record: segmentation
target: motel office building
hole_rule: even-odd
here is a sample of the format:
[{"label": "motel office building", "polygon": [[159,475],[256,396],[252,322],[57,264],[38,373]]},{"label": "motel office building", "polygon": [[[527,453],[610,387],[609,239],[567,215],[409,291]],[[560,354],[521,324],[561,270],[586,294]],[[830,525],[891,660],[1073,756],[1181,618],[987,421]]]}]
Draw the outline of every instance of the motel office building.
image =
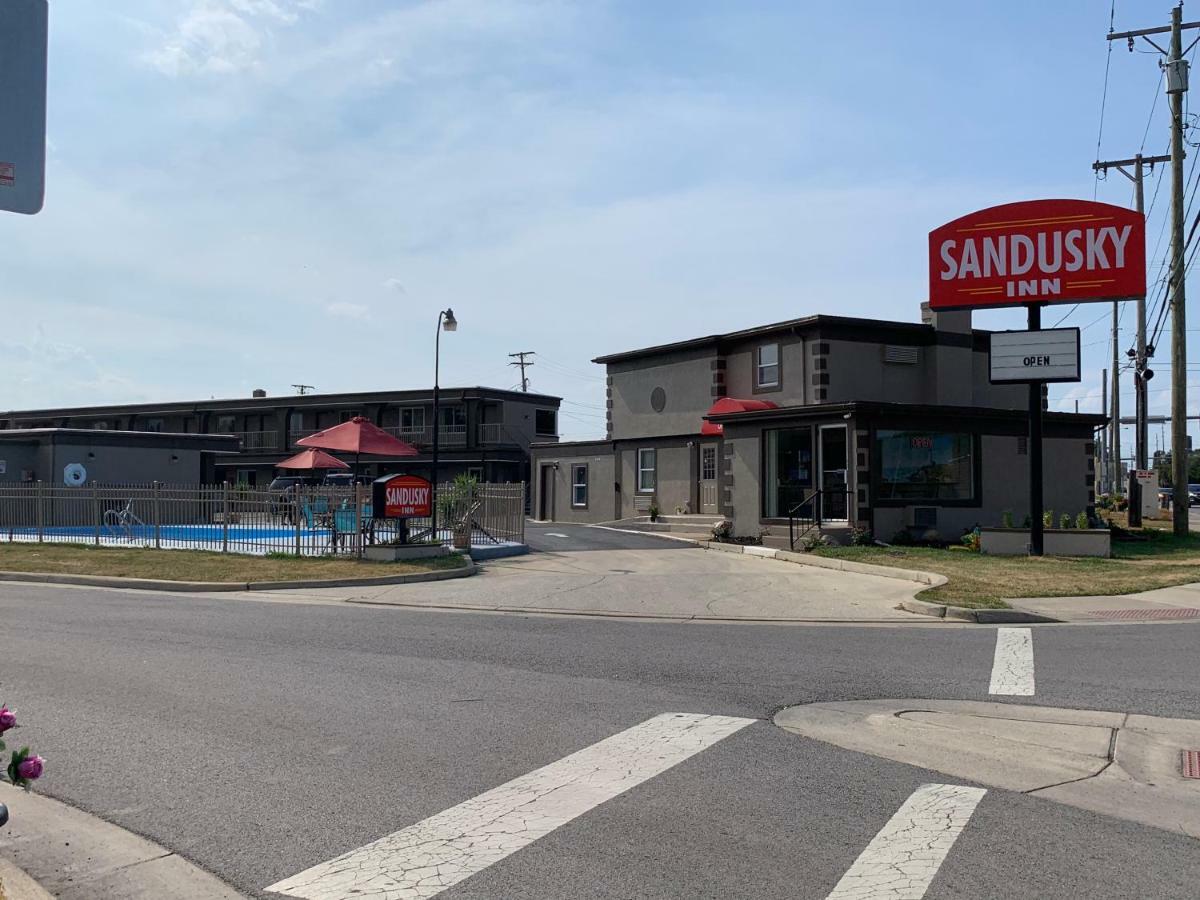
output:
[{"label": "motel office building", "polygon": [[[922,323],[887,322],[822,315],[600,357],[594,361],[607,367],[608,436],[602,441],[533,445],[534,513],[539,518],[567,522],[599,522],[640,517],[656,505],[663,516],[682,512],[726,517],[737,535],[758,535],[763,528],[786,531],[789,514],[821,516],[826,534],[845,539],[852,526],[870,528],[879,539],[890,540],[901,530],[953,540],[976,526],[1000,525],[1006,510],[1019,527],[1028,513],[1028,388],[1024,385],[992,385],[988,376],[988,332],[973,330],[969,311],[934,312],[922,307]],[[1095,415],[1045,414],[1045,508],[1060,513],[1094,512],[1094,431],[1106,420]]]}]

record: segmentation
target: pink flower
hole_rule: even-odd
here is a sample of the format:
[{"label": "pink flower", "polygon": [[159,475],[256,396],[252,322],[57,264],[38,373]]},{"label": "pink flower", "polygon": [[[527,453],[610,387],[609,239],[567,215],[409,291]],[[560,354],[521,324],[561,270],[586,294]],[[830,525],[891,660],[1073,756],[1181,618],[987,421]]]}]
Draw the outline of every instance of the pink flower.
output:
[{"label": "pink flower", "polygon": [[0,735],[15,726],[16,722],[16,717],[14,712],[5,706],[0,706]]},{"label": "pink flower", "polygon": [[37,779],[42,775],[44,762],[43,758],[35,754],[25,758],[17,767],[17,773],[20,778],[27,781],[32,781]]}]

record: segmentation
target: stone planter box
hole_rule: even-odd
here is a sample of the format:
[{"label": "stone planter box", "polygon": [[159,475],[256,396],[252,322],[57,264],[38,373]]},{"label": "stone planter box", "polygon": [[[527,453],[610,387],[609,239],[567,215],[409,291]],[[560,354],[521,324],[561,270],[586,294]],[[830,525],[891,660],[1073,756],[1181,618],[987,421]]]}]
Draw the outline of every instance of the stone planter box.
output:
[{"label": "stone planter box", "polygon": [[364,549],[364,555],[367,560],[378,562],[392,562],[439,557],[449,555],[450,551],[444,544],[412,544],[410,545],[383,545],[369,546]]},{"label": "stone planter box", "polygon": [[[1043,531],[1045,555],[1068,556],[1111,557],[1111,532],[1107,529],[1070,529],[1048,528]],[[1027,555],[1030,539],[1029,529],[980,528],[981,553],[992,555]]]}]

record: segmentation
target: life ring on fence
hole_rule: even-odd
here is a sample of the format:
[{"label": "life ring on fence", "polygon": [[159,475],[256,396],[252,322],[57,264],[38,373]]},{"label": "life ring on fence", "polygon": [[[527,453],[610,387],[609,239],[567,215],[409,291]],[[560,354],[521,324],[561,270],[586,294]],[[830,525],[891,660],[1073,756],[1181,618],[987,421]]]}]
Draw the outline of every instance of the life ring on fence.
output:
[{"label": "life ring on fence", "polygon": [[63,472],[63,481],[66,486],[73,487],[79,487],[84,485],[87,480],[87,470],[81,463],[72,463],[65,466]]}]

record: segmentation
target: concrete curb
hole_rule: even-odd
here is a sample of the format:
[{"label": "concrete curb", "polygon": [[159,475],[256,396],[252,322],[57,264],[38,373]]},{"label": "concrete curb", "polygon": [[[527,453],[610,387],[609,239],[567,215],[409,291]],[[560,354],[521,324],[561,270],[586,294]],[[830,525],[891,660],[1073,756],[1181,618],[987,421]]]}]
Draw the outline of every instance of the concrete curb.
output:
[{"label": "concrete curb", "polygon": [[1024,624],[1057,623],[1062,621],[1049,617],[1017,608],[1001,609],[980,608],[975,609],[932,603],[914,598],[913,600],[902,601],[899,606],[907,611],[920,615],[971,622],[979,624]]},{"label": "concrete curb", "polygon": [[525,555],[531,552],[527,543],[520,545],[514,545],[490,547],[473,547],[470,554],[471,558],[477,562]]},{"label": "concrete curb", "polygon": [[[699,542],[700,546],[706,549],[773,559],[803,565],[861,574],[865,574],[907,581],[922,585],[927,589],[945,585],[949,579],[941,574],[823,557],[752,545],[743,545],[706,542]],[[950,619],[981,624],[1022,624],[1059,623],[1061,620],[1017,608],[1003,609],[972,609],[914,599],[900,602],[899,608],[915,614],[944,619]]]},{"label": "concrete curb", "polygon": [[276,582],[189,582],[153,579],[73,575],[50,573],[0,572],[0,581],[42,584],[56,584],[164,592],[193,593],[263,591],[406,584],[468,577],[477,574],[477,567],[469,555],[466,565],[458,568],[420,573],[410,573],[393,576],[380,576],[357,579],[336,579]]},{"label": "concrete curb", "polygon": [[52,900],[52,895],[44,889],[26,873],[14,864],[4,858],[0,857],[0,900]]},{"label": "concrete curb", "polygon": [[913,582],[931,587],[937,587],[946,584],[948,579],[940,574],[823,557],[760,546],[707,542],[697,542],[702,548],[721,552],[738,553],[788,562],[796,564],[861,574],[866,574]]},{"label": "concrete curb", "polygon": [[[5,855],[44,890],[60,900],[157,900],[169,897],[175,900],[245,900],[244,896],[216,877],[165,848],[124,829],[57,800],[5,787],[2,794],[12,813],[9,824],[4,830]],[[13,893],[13,897],[34,900],[42,895]]]}]

